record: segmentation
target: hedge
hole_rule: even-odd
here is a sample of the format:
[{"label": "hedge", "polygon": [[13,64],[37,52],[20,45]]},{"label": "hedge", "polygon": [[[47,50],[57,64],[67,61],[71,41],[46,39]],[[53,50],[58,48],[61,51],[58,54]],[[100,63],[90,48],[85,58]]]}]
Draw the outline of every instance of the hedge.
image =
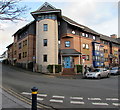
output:
[{"label": "hedge", "polygon": [[77,70],[77,73],[82,73],[82,69],[83,65],[75,65]]},{"label": "hedge", "polygon": [[48,65],[47,68],[50,73],[53,73],[53,66],[55,66],[55,73],[58,73],[62,71],[62,65]]}]

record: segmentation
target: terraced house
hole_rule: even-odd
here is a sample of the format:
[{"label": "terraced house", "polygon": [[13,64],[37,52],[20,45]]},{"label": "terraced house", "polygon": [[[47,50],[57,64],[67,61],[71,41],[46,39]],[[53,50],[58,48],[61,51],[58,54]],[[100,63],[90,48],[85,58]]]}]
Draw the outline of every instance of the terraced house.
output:
[{"label": "terraced house", "polygon": [[[48,3],[46,1],[39,9],[31,13],[31,14],[35,20],[33,21],[17,31],[13,36],[14,36],[13,49],[13,64],[23,64],[25,68],[31,68],[34,66],[38,72],[47,72],[47,66],[51,64],[59,64],[63,65],[63,70],[68,69],[74,70],[75,65],[78,64],[83,64],[89,66],[100,67],[112,65],[116,65],[119,63],[120,59],[119,52],[118,54],[120,47],[120,43],[117,38],[116,35],[108,36],[102,35],[86,26],[81,25],[67,17],[62,15],[62,11],[59,9],[57,9]],[[84,56],[84,60],[83,62],[83,58]],[[8,48],[9,49],[10,45]]]}]

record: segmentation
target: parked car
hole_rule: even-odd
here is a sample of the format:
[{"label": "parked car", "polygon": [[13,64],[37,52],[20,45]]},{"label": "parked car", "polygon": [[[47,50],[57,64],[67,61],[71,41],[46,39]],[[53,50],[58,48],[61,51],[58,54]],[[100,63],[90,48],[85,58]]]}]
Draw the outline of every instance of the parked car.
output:
[{"label": "parked car", "polygon": [[94,78],[101,79],[103,77],[108,77],[109,78],[110,77],[109,70],[108,70],[105,68],[97,68],[92,72],[85,73],[87,74],[85,75],[87,79],[88,78]]},{"label": "parked car", "polygon": [[120,74],[120,67],[114,67],[110,69],[110,74],[112,75],[116,75]]}]

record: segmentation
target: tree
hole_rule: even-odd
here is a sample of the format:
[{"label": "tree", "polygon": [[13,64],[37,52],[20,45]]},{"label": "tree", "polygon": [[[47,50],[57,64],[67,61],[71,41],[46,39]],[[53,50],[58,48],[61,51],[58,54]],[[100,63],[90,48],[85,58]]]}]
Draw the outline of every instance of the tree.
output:
[{"label": "tree", "polygon": [[22,0],[0,0],[0,20],[10,20],[8,21],[22,20],[22,17],[21,16],[27,11],[27,7],[26,6],[22,6],[22,7],[17,4]]}]

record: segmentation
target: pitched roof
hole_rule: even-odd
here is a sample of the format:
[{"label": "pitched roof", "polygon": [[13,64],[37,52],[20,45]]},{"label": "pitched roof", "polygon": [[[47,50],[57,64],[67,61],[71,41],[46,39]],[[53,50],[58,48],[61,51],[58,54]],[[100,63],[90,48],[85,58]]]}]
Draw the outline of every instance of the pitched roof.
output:
[{"label": "pitched roof", "polygon": [[61,49],[61,54],[67,55],[70,54],[80,54],[80,52],[79,52],[74,49]]},{"label": "pitched roof", "polygon": [[100,39],[107,40],[105,41],[110,41],[114,43],[120,44],[119,40],[116,38],[114,38],[104,35],[101,34],[100,37]]},{"label": "pitched roof", "polygon": [[100,35],[100,34],[89,28],[76,22],[65,16],[62,16],[63,20],[70,24],[78,27],[89,33],[95,34],[96,35]]},{"label": "pitched roof", "polygon": [[13,36],[14,36],[22,31],[28,27],[33,23],[35,23],[35,19],[34,21],[32,21],[23,27],[18,30],[18,31],[13,34]]},{"label": "pitched roof", "polygon": [[13,44],[13,43],[9,45],[5,48],[10,48]]},{"label": "pitched roof", "polygon": [[34,14],[40,12],[53,11],[60,11],[60,9],[57,9],[53,6],[47,2],[45,2],[42,6],[35,11],[30,13]]}]

